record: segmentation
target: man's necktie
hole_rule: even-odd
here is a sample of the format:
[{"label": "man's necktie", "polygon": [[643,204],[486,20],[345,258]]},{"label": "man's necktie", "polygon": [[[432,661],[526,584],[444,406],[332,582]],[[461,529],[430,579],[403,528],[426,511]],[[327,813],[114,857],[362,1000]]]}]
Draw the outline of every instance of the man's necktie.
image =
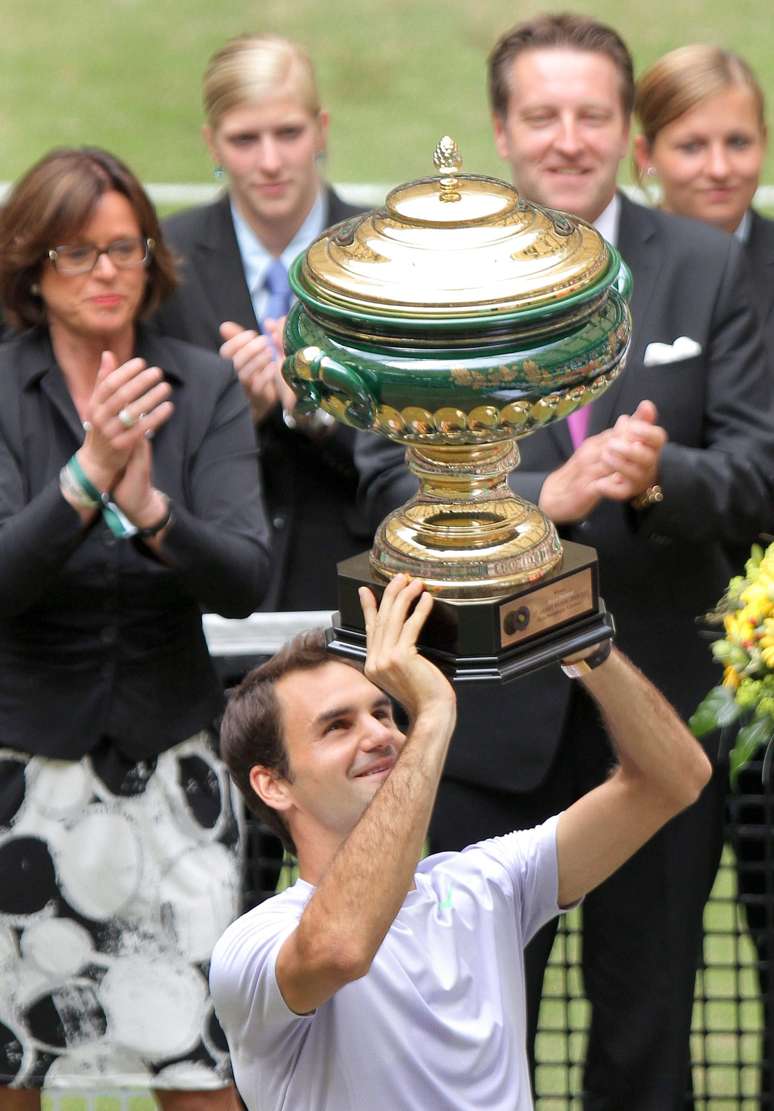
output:
[{"label": "man's necktie", "polygon": [[578,448],[585,438],[587,433],[591,409],[591,405],[586,405],[568,415],[567,421],[574,451]]},{"label": "man's necktie", "polygon": [[266,272],[264,280],[264,288],[268,295],[263,319],[278,319],[286,315],[290,307],[292,295],[288,280],[287,270],[281,259],[277,258],[273,260]]}]

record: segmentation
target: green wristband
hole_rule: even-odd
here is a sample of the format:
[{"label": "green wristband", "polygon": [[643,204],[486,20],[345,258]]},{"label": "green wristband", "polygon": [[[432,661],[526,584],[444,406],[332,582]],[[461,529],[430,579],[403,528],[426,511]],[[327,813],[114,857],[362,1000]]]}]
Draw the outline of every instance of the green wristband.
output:
[{"label": "green wristband", "polygon": [[111,532],[119,539],[128,539],[136,535],[138,531],[121,510],[113,501],[108,501],[104,506],[102,510],[102,517]]},{"label": "green wristband", "polygon": [[126,517],[117,505],[112,501],[108,492],[99,491],[84,472],[76,455],[73,455],[67,465],[68,471],[86,496],[102,506],[101,513],[103,520],[113,535],[120,539],[128,539],[137,534],[137,529]]},{"label": "green wristband", "polygon": [[91,481],[85,473],[75,453],[68,462],[67,467],[72,476],[85,494],[94,501],[106,506],[109,501],[109,493],[100,491]]}]

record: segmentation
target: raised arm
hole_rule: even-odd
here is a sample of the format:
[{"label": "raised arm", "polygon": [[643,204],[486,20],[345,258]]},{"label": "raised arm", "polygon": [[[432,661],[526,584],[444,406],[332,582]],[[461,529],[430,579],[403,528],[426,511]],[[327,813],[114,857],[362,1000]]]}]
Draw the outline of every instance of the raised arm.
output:
[{"label": "raised arm", "polygon": [[[304,911],[297,928],[284,943],[277,958],[277,981],[287,1005],[299,1014],[314,1010],[347,983],[366,974],[410,887],[421,852],[456,715],[454,691],[439,671],[416,651],[416,640],[433,602],[420,583],[399,575],[387,586],[378,613],[372,594],[365,588],[360,591],[369,642],[365,676],[403,704],[410,716],[410,726],[403,748],[390,774],[337,853]],[[417,608],[408,616],[414,602]]]},{"label": "raised arm", "polygon": [[668,820],[696,801],[711,775],[711,764],[698,743],[660,692],[615,648],[605,662],[579,678],[600,709],[617,755],[618,765],[607,781],[581,798],[561,815],[558,827],[559,904],[566,907],[602,882],[642,846]]}]

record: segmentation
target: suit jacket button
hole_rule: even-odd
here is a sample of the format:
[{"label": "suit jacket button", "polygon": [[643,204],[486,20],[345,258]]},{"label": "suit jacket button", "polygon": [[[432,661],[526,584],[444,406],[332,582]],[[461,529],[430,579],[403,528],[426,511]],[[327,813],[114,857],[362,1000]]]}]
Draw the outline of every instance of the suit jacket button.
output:
[{"label": "suit jacket button", "polygon": [[272,524],[275,530],[279,531],[284,528],[286,523],[286,519],[285,515],[281,514],[276,514],[272,519]]}]

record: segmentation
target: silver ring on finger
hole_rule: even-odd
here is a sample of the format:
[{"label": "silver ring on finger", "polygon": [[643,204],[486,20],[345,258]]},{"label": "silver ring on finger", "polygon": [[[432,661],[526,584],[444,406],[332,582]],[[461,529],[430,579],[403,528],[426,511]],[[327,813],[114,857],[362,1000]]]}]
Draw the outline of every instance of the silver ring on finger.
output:
[{"label": "silver ring on finger", "polygon": [[117,418],[123,427],[128,430],[134,427],[137,422],[136,418],[134,418],[128,409],[124,407],[117,413]]}]

